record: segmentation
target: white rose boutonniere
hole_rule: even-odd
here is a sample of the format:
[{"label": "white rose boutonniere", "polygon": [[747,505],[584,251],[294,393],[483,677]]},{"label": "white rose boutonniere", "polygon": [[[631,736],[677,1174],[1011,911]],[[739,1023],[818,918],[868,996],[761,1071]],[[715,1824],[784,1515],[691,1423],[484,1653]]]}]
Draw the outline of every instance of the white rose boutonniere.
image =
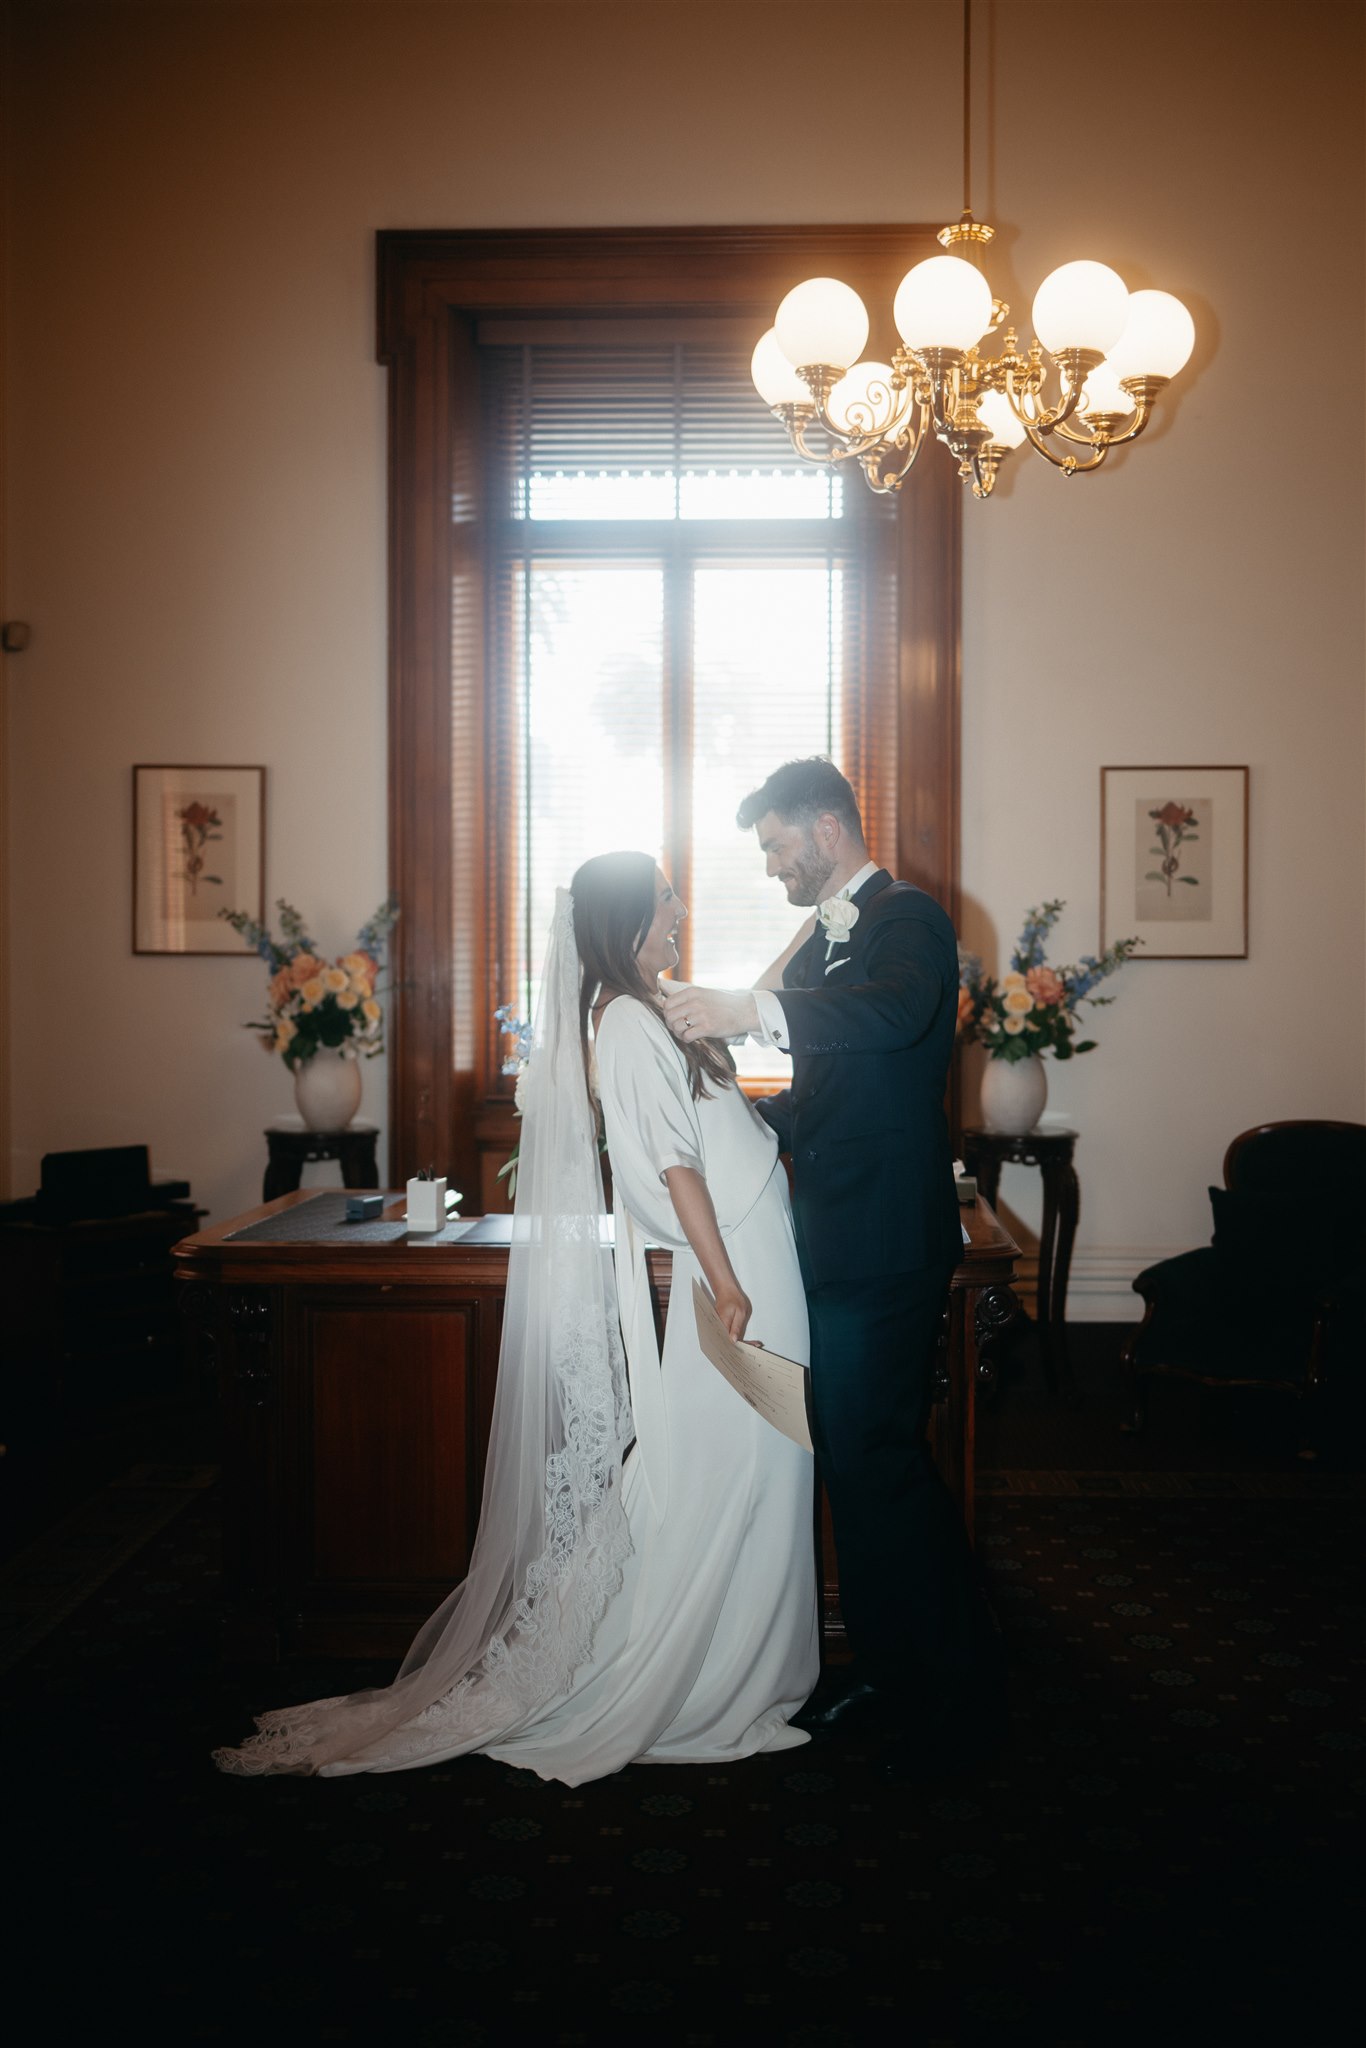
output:
[{"label": "white rose boutonniere", "polygon": [[818,910],[818,921],[827,934],[826,957],[828,961],[834,946],[847,942],[860,914],[858,906],[847,898],[838,896],[820,903]]}]

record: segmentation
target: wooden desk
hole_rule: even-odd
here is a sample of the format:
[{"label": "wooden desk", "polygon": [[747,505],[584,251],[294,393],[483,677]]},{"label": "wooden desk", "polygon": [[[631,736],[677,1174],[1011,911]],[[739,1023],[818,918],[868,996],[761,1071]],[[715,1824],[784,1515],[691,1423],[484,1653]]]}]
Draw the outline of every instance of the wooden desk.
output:
[{"label": "wooden desk", "polygon": [[[301,1242],[240,1234],[266,1222],[274,1232],[305,1225],[288,1212],[314,1203],[313,1221],[345,1204],[333,1190],[293,1193],[180,1242],[174,1254],[184,1309],[198,1344],[212,1354],[221,1387],[226,1493],[226,1645],[230,1653],[259,1657],[291,1651],[364,1656],[402,1654],[417,1627],[467,1571],[478,1518],[499,1351],[511,1217],[485,1217],[467,1242],[422,1243],[394,1228],[403,1198],[390,1200],[384,1232],[343,1226]],[[972,1524],[975,1400],[981,1339],[1015,1313],[1009,1284],[1018,1250],[985,1203],[961,1211],[973,1240],[953,1281],[931,1428],[936,1460]],[[824,1614],[828,1635],[842,1638],[833,1554],[826,1542]],[[661,1314],[667,1309],[672,1258],[653,1251],[649,1268]]]}]

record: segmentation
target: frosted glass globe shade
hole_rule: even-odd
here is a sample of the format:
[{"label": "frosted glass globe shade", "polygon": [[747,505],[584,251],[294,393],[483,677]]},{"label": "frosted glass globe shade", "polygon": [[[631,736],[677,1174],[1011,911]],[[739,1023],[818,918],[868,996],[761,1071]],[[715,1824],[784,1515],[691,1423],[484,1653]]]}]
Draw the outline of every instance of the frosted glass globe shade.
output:
[{"label": "frosted glass globe shade", "polygon": [[1025,429],[1013,410],[1004,394],[998,391],[989,391],[979,400],[977,410],[982,423],[990,430],[992,442],[1001,447],[1011,449],[1018,447],[1026,437]]},{"label": "frosted glass globe shade", "polygon": [[890,365],[876,360],[856,363],[835,386],[827,403],[827,411],[833,424],[840,433],[864,435],[872,432],[887,434],[894,432],[904,418],[910,401],[909,392],[892,390]]},{"label": "frosted glass globe shade", "polygon": [[1103,264],[1084,260],[1063,264],[1043,281],[1033,301],[1032,315],[1034,330],[1041,345],[1056,357],[1069,348],[1083,348],[1108,353],[1122,333],[1128,315],[1129,293],[1118,273]]},{"label": "frosted glass globe shade", "polygon": [[1111,364],[1108,359],[1089,374],[1084,383],[1080,409],[1086,414],[1117,414],[1127,416],[1135,410],[1135,402],[1131,395],[1123,390]]},{"label": "frosted glass globe shade", "polygon": [[982,274],[961,257],[941,256],[923,260],[907,273],[897,290],[893,308],[895,324],[905,344],[911,349],[938,348],[967,351],[990,326],[993,308],[992,294]]},{"label": "frosted glass globe shade", "polygon": [[770,408],[785,403],[811,404],[811,393],[779,347],[774,329],[770,329],[761,338],[754,349],[751,361],[751,375],[761,397]]},{"label": "frosted glass globe shade", "polygon": [[1128,320],[1121,335],[1108,354],[1107,365],[1117,378],[1172,377],[1187,363],[1194,347],[1195,331],[1193,320],[1183,303],[1167,292],[1143,289],[1130,295]]},{"label": "frosted glass globe shade", "polygon": [[774,330],[781,353],[795,366],[828,365],[842,369],[858,360],[868,338],[868,317],[860,297],[850,288],[834,278],[815,278],[798,285],[783,298],[777,312]]}]

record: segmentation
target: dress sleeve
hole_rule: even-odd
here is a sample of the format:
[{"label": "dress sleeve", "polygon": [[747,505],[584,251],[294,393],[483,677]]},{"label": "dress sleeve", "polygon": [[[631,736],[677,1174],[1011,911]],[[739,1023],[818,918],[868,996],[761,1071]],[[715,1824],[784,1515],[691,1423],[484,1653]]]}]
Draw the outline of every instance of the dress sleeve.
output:
[{"label": "dress sleeve", "polygon": [[633,1213],[660,1242],[684,1242],[663,1178],[667,1168],[681,1166],[705,1173],[705,1157],[699,1118],[689,1087],[686,1064],[663,1023],[630,997],[618,997],[603,1015],[597,1037],[599,1082],[613,1179]]}]

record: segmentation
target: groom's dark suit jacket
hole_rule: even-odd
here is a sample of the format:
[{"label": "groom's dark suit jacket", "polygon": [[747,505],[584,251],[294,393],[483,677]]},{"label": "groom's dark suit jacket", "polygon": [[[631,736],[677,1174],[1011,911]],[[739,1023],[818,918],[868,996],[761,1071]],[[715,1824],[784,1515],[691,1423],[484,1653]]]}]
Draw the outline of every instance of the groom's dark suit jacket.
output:
[{"label": "groom's dark suit jacket", "polygon": [[792,1086],[757,1105],[793,1161],[795,1233],[808,1287],[956,1265],[962,1243],[943,1096],[956,1031],[958,979],[956,939],[950,918],[928,894],[879,870],[854,894],[860,915],[847,942],[829,948],[821,926],[787,966],[780,995],[794,1066]]}]

